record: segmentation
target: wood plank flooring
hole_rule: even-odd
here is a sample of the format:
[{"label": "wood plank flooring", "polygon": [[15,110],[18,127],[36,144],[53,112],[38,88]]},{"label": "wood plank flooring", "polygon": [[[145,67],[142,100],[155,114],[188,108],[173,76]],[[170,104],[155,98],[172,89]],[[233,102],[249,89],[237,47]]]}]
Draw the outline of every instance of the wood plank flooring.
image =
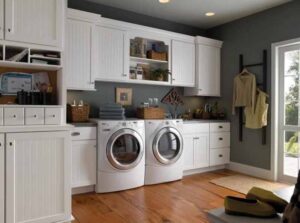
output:
[{"label": "wood plank flooring", "polygon": [[73,215],[76,219],[71,223],[207,223],[206,211],[223,206],[223,201],[224,197],[229,195],[242,197],[243,195],[233,191],[209,183],[209,180],[235,174],[233,172],[226,170],[219,171],[194,175],[185,177],[182,181],[178,181],[170,183],[150,186],[146,186],[139,188],[116,193],[102,194],[98,194],[92,193],[74,196],[72,201]]}]

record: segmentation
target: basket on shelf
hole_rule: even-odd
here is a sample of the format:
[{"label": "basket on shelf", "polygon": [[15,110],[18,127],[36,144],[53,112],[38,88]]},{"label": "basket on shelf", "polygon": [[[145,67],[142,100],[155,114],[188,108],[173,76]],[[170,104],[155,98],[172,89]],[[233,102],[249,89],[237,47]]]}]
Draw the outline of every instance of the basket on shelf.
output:
[{"label": "basket on shelf", "polygon": [[88,121],[89,118],[90,106],[86,104],[82,106],[72,106],[68,104],[67,109],[67,117],[69,122],[84,122]]},{"label": "basket on shelf", "polygon": [[165,110],[162,108],[148,107],[150,108],[138,108],[137,111],[137,117],[141,119],[164,119],[165,117]]},{"label": "basket on shelf", "polygon": [[167,52],[155,52],[154,50],[151,50],[147,51],[147,58],[150,59],[165,61],[168,61],[168,57]]}]

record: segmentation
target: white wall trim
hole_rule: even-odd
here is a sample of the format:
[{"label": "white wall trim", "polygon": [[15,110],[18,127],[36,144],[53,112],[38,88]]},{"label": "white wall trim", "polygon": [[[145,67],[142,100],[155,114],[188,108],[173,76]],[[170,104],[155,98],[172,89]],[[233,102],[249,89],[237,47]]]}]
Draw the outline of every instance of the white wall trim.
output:
[{"label": "white wall trim", "polygon": [[186,170],[183,172],[183,176],[187,176],[197,174],[208,172],[224,169],[226,169],[226,166],[225,165],[221,165],[219,166],[211,167],[196,169]]},{"label": "white wall trim", "polygon": [[95,192],[95,185],[90,185],[92,186],[88,186],[76,188],[72,188],[72,195],[81,194],[93,192]]},{"label": "white wall trim", "polygon": [[248,175],[255,177],[256,177],[268,180],[273,180],[271,170],[267,170],[260,168],[255,167],[243,164],[232,162],[231,161],[229,165],[228,163],[227,169],[240,173]]}]

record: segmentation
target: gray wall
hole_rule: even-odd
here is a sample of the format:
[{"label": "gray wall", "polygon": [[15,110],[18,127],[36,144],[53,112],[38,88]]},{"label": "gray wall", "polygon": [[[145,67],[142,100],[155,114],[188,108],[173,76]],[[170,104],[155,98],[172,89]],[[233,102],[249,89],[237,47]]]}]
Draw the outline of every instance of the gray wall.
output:
[{"label": "gray wall", "polygon": [[[126,108],[126,117],[134,117],[136,109],[142,102],[147,102],[149,98],[158,98],[160,101],[164,95],[167,94],[171,87],[161,86],[142,85],[130,84],[104,83],[100,82],[96,82],[97,91],[93,92],[83,91],[68,91],[67,99],[70,104],[74,100],[78,101],[83,100],[91,105],[91,117],[98,117],[98,110],[100,106],[107,103],[111,103],[115,102],[115,87],[132,88],[133,92],[133,105]],[[193,110],[202,106],[204,102],[202,98],[196,97],[183,97],[184,102],[184,106],[179,106],[178,110],[181,114],[189,109]],[[160,106],[164,107],[167,112],[173,112],[172,107],[162,104]],[[178,92],[183,95],[183,88],[177,88]]]},{"label": "gray wall", "polygon": [[[262,49],[268,49],[268,92],[270,95],[271,89],[271,43],[300,37],[300,2],[298,0],[249,17],[208,30],[209,37],[220,39],[224,41],[224,46],[222,52],[222,94],[221,103],[229,110],[231,109],[232,97],[233,78],[239,71],[239,54],[244,54],[246,63],[255,63],[262,60]],[[243,143],[239,142],[238,137],[238,117],[236,116],[230,118],[232,122],[231,149],[231,161],[249,165],[266,169],[270,169],[270,124],[268,127],[268,137],[266,146],[261,145],[261,131],[245,129]],[[251,69],[259,77],[262,72],[258,69]],[[271,110],[269,113],[269,121],[271,114]]]},{"label": "gray wall", "polygon": [[111,7],[83,0],[68,0],[68,7],[76,9],[100,14],[104,17],[123,21],[147,26],[166,30],[185,34],[192,35],[205,35],[205,30],[194,27],[189,26],[168,21],[132,12]]}]

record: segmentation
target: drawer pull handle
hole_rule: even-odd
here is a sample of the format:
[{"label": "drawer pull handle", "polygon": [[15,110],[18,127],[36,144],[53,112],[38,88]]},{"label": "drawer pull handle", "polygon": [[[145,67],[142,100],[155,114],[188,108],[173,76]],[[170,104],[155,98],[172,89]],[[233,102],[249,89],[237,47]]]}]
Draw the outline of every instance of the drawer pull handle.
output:
[{"label": "drawer pull handle", "polygon": [[224,139],[220,137],[219,140],[222,141]]},{"label": "drawer pull handle", "polygon": [[198,137],[194,137],[194,140],[199,140],[201,138]]},{"label": "drawer pull handle", "polygon": [[37,115],[32,116],[35,118],[37,118]]},{"label": "drawer pull handle", "polygon": [[17,118],[17,116],[15,115],[13,115],[13,118]]},{"label": "drawer pull handle", "polygon": [[219,158],[222,158],[224,156],[221,154],[220,153]]},{"label": "drawer pull handle", "polygon": [[74,132],[70,135],[75,136],[79,136],[80,134],[80,132]]},{"label": "drawer pull handle", "polygon": [[223,129],[223,126],[219,126],[219,129]]},{"label": "drawer pull handle", "polygon": [[53,115],[51,116],[54,118],[57,116]]}]

